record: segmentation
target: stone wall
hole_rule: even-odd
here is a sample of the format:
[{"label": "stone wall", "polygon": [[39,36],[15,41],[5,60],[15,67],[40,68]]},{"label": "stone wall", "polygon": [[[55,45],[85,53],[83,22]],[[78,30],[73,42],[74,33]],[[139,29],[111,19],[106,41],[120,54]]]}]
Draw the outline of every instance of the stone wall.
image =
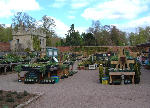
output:
[{"label": "stone wall", "polygon": [[18,31],[14,31],[12,32],[13,38],[12,42],[11,43],[11,50],[14,51],[21,51],[27,48],[28,48],[32,51],[34,51],[33,47],[33,43],[32,36],[38,36],[38,37],[40,41],[40,43],[41,51],[45,51],[46,49],[46,34],[40,30],[31,30],[33,29],[26,31],[22,26],[18,28]]},{"label": "stone wall", "polygon": [[[27,35],[23,36],[13,36],[13,39],[11,43],[11,50],[14,51],[21,51],[27,48],[31,49],[31,51],[33,51],[33,47],[32,42],[31,35]],[[19,43],[18,41],[19,39]]]}]

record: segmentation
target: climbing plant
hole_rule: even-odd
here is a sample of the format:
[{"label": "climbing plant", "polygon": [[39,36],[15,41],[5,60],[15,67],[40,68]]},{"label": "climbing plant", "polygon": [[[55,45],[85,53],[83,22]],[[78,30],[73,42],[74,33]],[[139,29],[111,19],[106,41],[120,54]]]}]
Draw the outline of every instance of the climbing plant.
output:
[{"label": "climbing plant", "polygon": [[38,37],[39,36],[32,36],[33,42],[33,49],[36,51],[40,51],[41,49],[40,45],[40,41]]}]

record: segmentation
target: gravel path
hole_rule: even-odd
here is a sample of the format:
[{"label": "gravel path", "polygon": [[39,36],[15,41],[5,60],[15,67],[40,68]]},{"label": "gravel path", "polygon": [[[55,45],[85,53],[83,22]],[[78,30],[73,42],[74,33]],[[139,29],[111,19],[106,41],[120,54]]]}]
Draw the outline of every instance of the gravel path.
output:
[{"label": "gravel path", "polygon": [[0,76],[0,89],[9,90],[15,90],[20,91],[27,90],[32,93],[37,92],[44,92],[45,94],[40,98],[36,101],[25,107],[28,108],[150,108],[150,71],[142,69],[142,74],[141,83],[137,85],[102,85],[98,83],[98,70],[85,70],[79,71],[78,73],[73,76],[66,79],[62,80],[58,83],[53,85],[39,84],[25,84],[19,83],[16,81],[17,77],[17,74],[12,74],[5,76]]}]

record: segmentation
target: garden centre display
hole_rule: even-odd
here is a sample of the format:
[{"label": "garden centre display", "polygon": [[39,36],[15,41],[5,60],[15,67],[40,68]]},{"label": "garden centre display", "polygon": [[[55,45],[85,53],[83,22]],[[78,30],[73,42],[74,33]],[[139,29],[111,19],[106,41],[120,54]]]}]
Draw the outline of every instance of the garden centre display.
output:
[{"label": "garden centre display", "polygon": [[110,84],[135,84],[133,83],[138,84],[140,81],[140,74],[141,76],[140,69],[140,65],[138,61],[130,56],[128,51],[126,51],[122,48],[120,48],[118,52],[119,53],[114,56],[111,56],[109,60],[107,61],[107,65],[104,67],[102,64],[99,68],[100,83],[101,81],[101,84],[104,78],[106,81],[106,77],[107,77]]}]

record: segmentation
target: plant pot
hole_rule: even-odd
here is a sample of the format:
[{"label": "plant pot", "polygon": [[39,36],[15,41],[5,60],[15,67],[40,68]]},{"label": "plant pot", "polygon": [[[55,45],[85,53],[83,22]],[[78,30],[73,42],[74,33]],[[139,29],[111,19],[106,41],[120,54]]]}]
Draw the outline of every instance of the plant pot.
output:
[{"label": "plant pot", "polygon": [[78,66],[78,70],[81,70],[80,66]]}]

